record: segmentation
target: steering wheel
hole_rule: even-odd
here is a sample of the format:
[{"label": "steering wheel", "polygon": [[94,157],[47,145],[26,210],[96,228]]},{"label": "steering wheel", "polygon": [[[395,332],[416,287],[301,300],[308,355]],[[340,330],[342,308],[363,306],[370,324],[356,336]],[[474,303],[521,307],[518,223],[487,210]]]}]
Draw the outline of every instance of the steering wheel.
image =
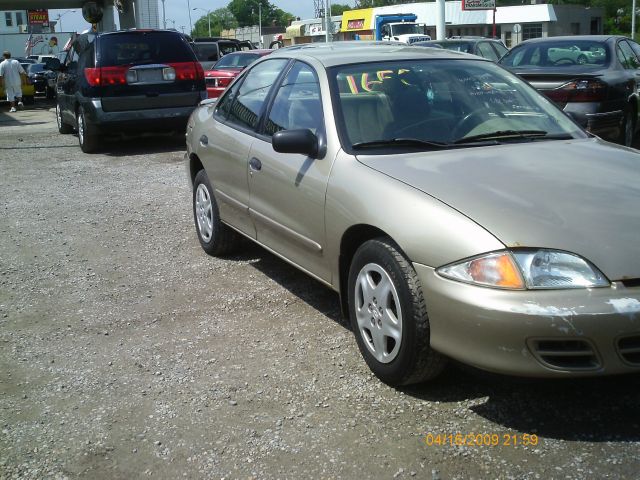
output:
[{"label": "steering wheel", "polygon": [[451,137],[453,141],[464,137],[464,135],[472,130],[476,126],[483,122],[490,114],[496,114],[501,117],[505,117],[503,113],[497,112],[486,107],[482,107],[472,111],[466,115],[452,128]]},{"label": "steering wheel", "polygon": [[578,63],[577,62],[570,58],[562,58],[553,62],[552,65],[560,65],[566,63],[571,65],[575,65]]}]

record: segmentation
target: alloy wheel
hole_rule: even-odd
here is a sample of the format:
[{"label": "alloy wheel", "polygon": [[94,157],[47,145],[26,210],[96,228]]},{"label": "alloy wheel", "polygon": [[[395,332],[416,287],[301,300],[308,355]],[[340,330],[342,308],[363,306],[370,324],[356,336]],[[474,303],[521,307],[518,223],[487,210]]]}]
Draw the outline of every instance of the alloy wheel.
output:
[{"label": "alloy wheel", "polygon": [[371,354],[381,363],[389,363],[396,358],[400,350],[402,335],[402,312],[398,295],[394,284],[388,273],[379,265],[375,263],[368,263],[360,271],[355,282],[356,316],[359,333]]},{"label": "alloy wheel", "polygon": [[211,240],[213,233],[213,215],[212,204],[210,194],[205,185],[199,184],[196,191],[196,204],[195,206],[198,229],[201,237],[205,242],[209,242]]}]

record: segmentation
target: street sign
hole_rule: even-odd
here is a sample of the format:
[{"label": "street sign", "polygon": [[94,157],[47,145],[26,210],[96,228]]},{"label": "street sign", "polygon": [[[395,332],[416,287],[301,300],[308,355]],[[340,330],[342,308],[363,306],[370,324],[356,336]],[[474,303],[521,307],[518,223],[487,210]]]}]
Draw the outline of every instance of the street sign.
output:
[{"label": "street sign", "polygon": [[462,5],[461,3],[462,10],[494,10],[496,7],[495,0],[462,0]]},{"label": "street sign", "polygon": [[522,28],[520,24],[514,24],[512,28],[513,32],[517,34],[519,34],[521,32]]}]

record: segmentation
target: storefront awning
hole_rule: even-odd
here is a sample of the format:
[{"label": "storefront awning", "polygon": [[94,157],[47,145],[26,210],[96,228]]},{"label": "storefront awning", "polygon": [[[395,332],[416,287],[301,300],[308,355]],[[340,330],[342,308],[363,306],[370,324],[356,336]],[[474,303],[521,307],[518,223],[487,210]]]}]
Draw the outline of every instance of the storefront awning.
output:
[{"label": "storefront awning", "polygon": [[292,39],[298,37],[304,36],[303,31],[303,30],[305,26],[304,24],[298,24],[296,25],[290,25],[290,26],[286,28],[285,34],[285,38]]}]

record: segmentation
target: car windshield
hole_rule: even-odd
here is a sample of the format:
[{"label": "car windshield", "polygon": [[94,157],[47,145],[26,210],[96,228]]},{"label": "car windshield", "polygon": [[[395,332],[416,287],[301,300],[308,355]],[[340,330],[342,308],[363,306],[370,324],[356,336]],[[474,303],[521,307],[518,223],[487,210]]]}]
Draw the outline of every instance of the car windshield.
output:
[{"label": "car windshield", "polygon": [[467,42],[443,42],[438,45],[440,45],[447,50],[456,51],[467,53],[472,53],[472,47],[471,43]]},{"label": "car windshield", "polygon": [[397,148],[453,148],[461,145],[470,146],[483,142],[530,141],[563,138],[585,138],[585,133],[553,104],[516,76],[490,62],[471,60],[430,59],[359,64],[335,67],[329,70],[333,93],[338,106],[336,113],[344,147],[354,149],[365,146],[381,147],[387,144]]},{"label": "car windshield", "polygon": [[569,67],[579,65],[581,69],[588,68],[602,68],[610,64],[610,56],[605,43],[596,41],[571,39],[573,40],[535,42],[519,45],[506,54],[499,62],[506,67],[527,67],[546,68]]},{"label": "car windshield", "polygon": [[41,63],[37,63],[35,64],[30,64],[29,66],[28,73],[37,73],[42,71],[45,69],[45,65]]},{"label": "car windshield", "polygon": [[397,36],[397,35],[414,34],[424,34],[423,27],[418,24],[408,23],[405,24],[399,24],[391,25],[392,29],[392,35]]},{"label": "car windshield", "polygon": [[214,68],[219,69],[232,69],[243,68],[247,66],[254,61],[260,58],[260,54],[230,54],[224,56],[220,61],[216,63]]}]

